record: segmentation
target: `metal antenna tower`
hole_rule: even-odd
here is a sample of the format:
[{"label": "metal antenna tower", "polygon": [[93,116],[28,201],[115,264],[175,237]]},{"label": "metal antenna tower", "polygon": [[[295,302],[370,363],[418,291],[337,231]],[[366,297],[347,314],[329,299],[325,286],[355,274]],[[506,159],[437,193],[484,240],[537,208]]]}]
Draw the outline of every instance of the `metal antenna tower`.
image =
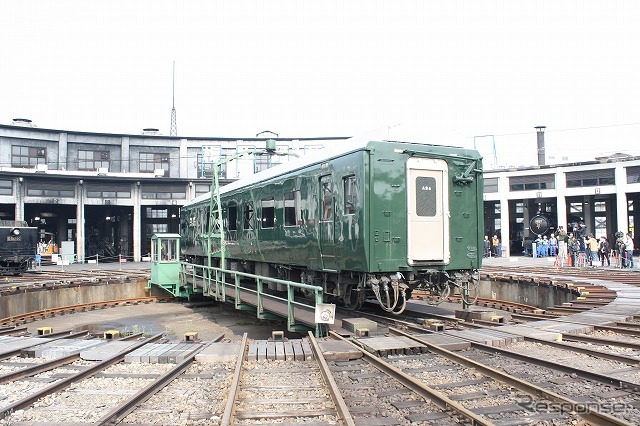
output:
[{"label": "metal antenna tower", "polygon": [[173,61],[173,92],[172,90],[173,100],[171,114],[170,136],[177,136],[177,124],[176,119],[175,96],[175,61]]}]

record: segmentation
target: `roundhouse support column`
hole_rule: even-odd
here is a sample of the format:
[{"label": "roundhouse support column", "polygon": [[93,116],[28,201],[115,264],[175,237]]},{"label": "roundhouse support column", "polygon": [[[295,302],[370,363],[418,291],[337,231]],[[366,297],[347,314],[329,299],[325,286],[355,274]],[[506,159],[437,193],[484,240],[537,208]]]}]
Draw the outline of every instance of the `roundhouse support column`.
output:
[{"label": "roundhouse support column", "polygon": [[22,177],[18,177],[16,185],[16,195],[15,212],[14,214],[15,220],[24,220],[24,203],[25,183]]},{"label": "roundhouse support column", "polygon": [[142,257],[141,236],[141,199],[140,192],[141,194],[139,183],[137,183],[134,188],[133,220],[133,262],[140,262]]},{"label": "roundhouse support column", "polygon": [[503,257],[510,257],[511,248],[510,247],[510,228],[509,201],[508,196],[509,192],[508,179],[501,179],[500,198],[500,228],[501,230],[500,241]]},{"label": "roundhouse support column", "polygon": [[617,229],[614,229],[613,232],[620,231],[624,233],[628,233],[629,220],[627,188],[627,183],[626,170],[618,163],[615,169],[616,195],[617,226]]},{"label": "roundhouse support column", "polygon": [[84,203],[84,186],[81,180],[77,186],[78,200],[76,211],[76,247],[77,259],[78,263],[84,263],[85,259],[85,219],[84,210],[85,212]]}]

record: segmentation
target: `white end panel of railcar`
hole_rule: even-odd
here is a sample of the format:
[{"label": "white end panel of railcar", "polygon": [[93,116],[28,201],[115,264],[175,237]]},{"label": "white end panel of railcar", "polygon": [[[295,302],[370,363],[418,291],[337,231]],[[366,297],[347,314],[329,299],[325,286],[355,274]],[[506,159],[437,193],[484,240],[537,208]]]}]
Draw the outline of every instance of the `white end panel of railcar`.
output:
[{"label": "white end panel of railcar", "polygon": [[448,167],[446,161],[439,159],[411,158],[407,161],[408,228],[408,264],[413,265],[428,262],[449,263],[450,258],[449,235],[450,222],[448,189],[447,185]]}]

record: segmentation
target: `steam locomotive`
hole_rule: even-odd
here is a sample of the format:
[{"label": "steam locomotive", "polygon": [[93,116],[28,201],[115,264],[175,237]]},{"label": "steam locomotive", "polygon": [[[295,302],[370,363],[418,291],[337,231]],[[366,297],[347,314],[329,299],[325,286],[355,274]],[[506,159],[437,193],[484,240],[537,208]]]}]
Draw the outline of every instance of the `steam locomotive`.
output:
[{"label": "steam locomotive", "polygon": [[38,238],[38,228],[28,226],[26,222],[20,221],[0,220],[0,275],[18,275],[30,269],[33,265]]}]

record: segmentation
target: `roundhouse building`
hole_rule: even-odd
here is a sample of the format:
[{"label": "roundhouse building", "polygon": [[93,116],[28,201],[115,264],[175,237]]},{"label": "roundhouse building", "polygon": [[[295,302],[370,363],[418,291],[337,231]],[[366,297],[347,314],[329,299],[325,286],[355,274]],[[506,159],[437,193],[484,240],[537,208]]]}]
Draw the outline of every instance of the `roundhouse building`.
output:
[{"label": "roundhouse building", "polygon": [[604,235],[611,241],[616,232],[632,232],[636,248],[638,239],[634,231],[634,225],[640,218],[640,158],[623,155],[615,155],[607,158],[598,158],[593,161],[554,165],[545,165],[512,169],[484,171],[484,196],[485,232],[490,237],[496,233],[500,238],[504,256],[531,254],[531,243],[539,235],[551,236],[560,225],[570,232],[583,221],[588,232],[598,238]]},{"label": "roundhouse building", "polygon": [[[40,240],[51,240],[71,251],[75,261],[124,259],[139,261],[148,253],[152,234],[158,232],[179,232],[179,208],[192,199],[210,190],[214,164],[225,158],[234,160],[219,167],[220,184],[224,184],[273,165],[341,141],[348,137],[294,138],[255,138],[179,137],[162,135],[155,129],[146,129],[139,135],[94,133],[36,128],[29,120],[17,119],[10,125],[0,125],[0,220],[23,220],[40,229]],[[563,225],[567,230],[582,220],[594,236],[607,235],[610,239],[616,231],[633,232],[640,205],[640,157],[614,156],[587,162],[484,171],[485,234],[500,236],[503,256],[521,255],[529,252],[531,242],[540,232],[549,235]]]},{"label": "roundhouse building", "polygon": [[17,119],[10,125],[0,125],[0,220],[22,220],[40,229],[40,241],[54,241],[71,261],[117,261],[123,259],[140,261],[149,253],[151,236],[157,232],[179,232],[179,208],[192,199],[210,190],[214,165],[222,159],[235,159],[218,167],[220,184],[224,184],[273,165],[341,141],[347,137],[307,138],[253,138],[249,139],[163,136],[155,129],[146,129],[139,135],[93,133],[36,128],[29,120]]}]

